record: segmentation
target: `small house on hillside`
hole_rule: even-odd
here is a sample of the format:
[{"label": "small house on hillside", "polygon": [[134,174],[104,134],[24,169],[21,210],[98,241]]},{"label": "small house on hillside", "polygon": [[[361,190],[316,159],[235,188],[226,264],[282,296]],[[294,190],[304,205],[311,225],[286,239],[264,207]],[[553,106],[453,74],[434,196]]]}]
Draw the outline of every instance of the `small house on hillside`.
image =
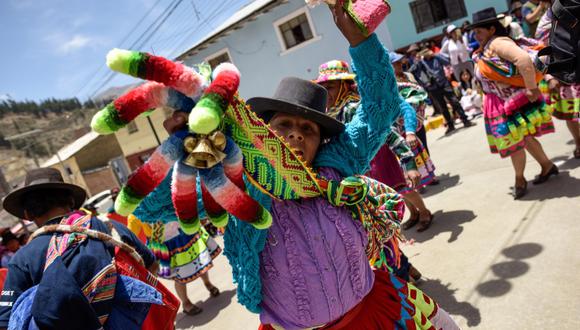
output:
[{"label": "small house on hillside", "polygon": [[59,169],[63,175],[65,181],[71,183],[78,185],[86,189],[89,196],[91,196],[105,190],[117,187],[127,178],[129,172],[121,149],[115,135],[107,135],[101,136],[94,132],[90,132],[68,145],[61,149],[41,166]]}]

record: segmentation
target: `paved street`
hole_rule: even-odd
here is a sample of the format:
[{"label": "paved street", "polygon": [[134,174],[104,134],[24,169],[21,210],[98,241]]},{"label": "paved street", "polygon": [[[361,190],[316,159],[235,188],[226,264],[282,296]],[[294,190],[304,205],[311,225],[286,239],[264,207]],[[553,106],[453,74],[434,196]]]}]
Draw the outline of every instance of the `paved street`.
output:
[{"label": "paved street", "polygon": [[[403,248],[413,264],[423,273],[425,279],[420,287],[434,298],[466,329],[576,329],[580,327],[580,302],[577,298],[580,287],[577,273],[580,268],[580,225],[580,160],[571,159],[572,145],[570,136],[563,122],[556,121],[557,132],[541,139],[547,153],[560,167],[561,174],[540,187],[530,185],[530,193],[521,201],[513,201],[509,188],[513,183],[513,171],[510,161],[488,153],[484,132],[483,122],[480,118],[476,127],[460,130],[451,136],[443,137],[443,128],[428,133],[429,145],[441,182],[439,186],[429,187],[424,195],[428,206],[435,215],[434,223],[428,231],[420,234],[412,229],[405,234],[416,242]],[[216,266],[210,273],[212,280],[222,291],[221,297],[210,299],[200,280],[190,285],[190,297],[204,308],[204,313],[196,317],[178,316],[177,329],[257,329],[259,319],[236,303],[235,291],[226,258],[221,255],[216,261]],[[539,171],[539,167],[529,156],[526,175],[530,182]]]}]

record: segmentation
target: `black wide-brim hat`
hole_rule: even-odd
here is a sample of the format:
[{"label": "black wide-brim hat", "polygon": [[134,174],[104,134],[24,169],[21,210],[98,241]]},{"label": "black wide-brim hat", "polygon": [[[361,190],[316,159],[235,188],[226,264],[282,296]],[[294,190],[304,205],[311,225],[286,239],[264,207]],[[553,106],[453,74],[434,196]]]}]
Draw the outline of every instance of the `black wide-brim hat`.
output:
[{"label": "black wide-brim hat", "polygon": [[294,77],[286,77],[280,82],[274,95],[272,98],[262,97],[256,97],[248,99],[247,103],[256,114],[267,121],[277,112],[299,116],[317,123],[321,129],[321,137],[326,138],[336,136],[344,131],[345,125],[339,121],[325,114],[328,94],[325,88],[310,81]]},{"label": "black wide-brim hat", "polygon": [[73,208],[76,209],[80,208],[86,199],[87,195],[86,191],[81,187],[73,184],[65,183],[59,170],[51,168],[39,168],[27,172],[23,187],[15,190],[8,194],[3,200],[3,208],[9,213],[19,218],[24,219],[24,209],[22,203],[23,196],[27,193],[40,190],[51,189],[66,190],[71,192],[74,202]]},{"label": "black wide-brim hat", "polygon": [[470,30],[475,28],[487,25],[494,22],[499,21],[505,17],[503,14],[497,15],[494,7],[490,7],[473,13],[472,18],[473,23],[466,28]]}]

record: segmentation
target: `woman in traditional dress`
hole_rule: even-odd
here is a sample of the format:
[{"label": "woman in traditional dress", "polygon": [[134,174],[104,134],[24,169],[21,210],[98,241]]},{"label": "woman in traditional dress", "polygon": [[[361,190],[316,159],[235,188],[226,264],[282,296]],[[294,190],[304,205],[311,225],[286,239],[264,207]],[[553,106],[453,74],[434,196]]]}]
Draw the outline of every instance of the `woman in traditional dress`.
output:
[{"label": "woman in traditional dress", "polygon": [[[474,54],[476,64],[476,76],[480,80],[485,96],[483,108],[488,140],[492,153],[499,153],[502,158],[507,157],[511,158],[515,173],[514,199],[519,199],[527,193],[527,182],[524,176],[527,150],[541,166],[541,172],[532,183],[540,184],[548,180],[550,176],[558,174],[558,168],[546,155],[541,144],[536,138],[544,134],[554,132],[554,126],[549,112],[538,87],[538,82],[543,76],[535,70],[533,59],[534,53],[532,47],[520,45],[508,37],[508,33],[497,17],[494,8],[488,8],[473,14],[474,20],[472,27],[481,46]],[[501,74],[502,71],[513,72],[516,68],[520,75],[508,77]]]},{"label": "woman in traditional dress", "polygon": [[[548,105],[552,111],[552,115],[556,118],[561,120],[565,120],[568,128],[574,140],[575,146],[573,153],[574,158],[580,159],[580,84],[569,84],[559,81],[553,76],[546,74],[544,83],[540,85],[541,89],[545,96]],[[548,45],[553,18],[553,14],[551,8],[543,15],[536,30],[536,39],[546,45]]]},{"label": "woman in traditional dress", "polygon": [[[402,194],[410,214],[409,220],[403,224],[403,229],[408,229],[419,223],[418,231],[425,231],[429,226],[433,217],[417,190],[429,184],[434,178],[434,167],[427,152],[420,141],[416,136],[417,127],[422,120],[415,111],[408,103],[401,107],[404,113],[397,118],[392,128],[393,132],[388,136],[386,142],[371,162],[370,170],[367,175],[389,186]],[[332,117],[345,123],[351,121],[360,103],[360,97],[354,80],[356,76],[350,72],[350,68],[346,62],[335,60],[319,65],[319,75],[316,82],[326,88],[329,95],[327,103],[327,113]],[[397,56],[403,56],[391,52],[390,59]],[[410,88],[410,85],[404,85],[403,88]],[[414,146],[408,145],[409,140]]]},{"label": "woman in traditional dress", "polygon": [[[391,329],[404,327],[408,329],[458,329],[450,316],[419,290],[395,276],[385,272],[372,270],[365,251],[368,243],[368,237],[361,222],[355,221],[350,208],[335,205],[325,196],[295,200],[279,200],[265,194],[256,187],[248,186],[249,194],[272,214],[272,226],[265,230],[257,229],[231,215],[224,235],[225,253],[229,260],[238,289],[238,301],[255,313],[260,313],[261,329],[369,329],[376,328]],[[399,114],[401,103],[387,52],[374,34],[366,37],[339,3],[331,9],[337,26],[351,45],[350,52],[359,74],[358,82],[362,100],[352,120],[346,126],[325,114],[327,93],[325,89],[309,81],[293,77],[287,77],[281,81],[273,97],[256,97],[247,101],[253,111],[263,118],[320,177],[338,182],[347,177],[365,173],[372,158],[385,141],[395,117]],[[159,187],[148,198],[158,211],[172,210],[169,186],[165,184]],[[180,122],[172,117],[165,122],[165,127],[172,132],[185,124],[185,114]],[[154,209],[146,204],[139,205],[147,209]]]},{"label": "woman in traditional dress", "polygon": [[187,293],[187,284],[201,277],[203,282],[211,297],[217,297],[220,293],[219,289],[211,283],[208,272],[213,266],[213,260],[221,253],[221,249],[215,241],[201,225],[200,231],[193,235],[187,235],[180,228],[178,222],[174,221],[165,222],[159,221],[152,224],[143,223],[132,214],[128,218],[128,227],[138,236],[142,230],[147,237],[147,246],[161,263],[158,272],[159,277],[173,280],[175,284],[175,290],[182,304],[184,314],[192,316],[201,313],[202,309],[190,300]]}]

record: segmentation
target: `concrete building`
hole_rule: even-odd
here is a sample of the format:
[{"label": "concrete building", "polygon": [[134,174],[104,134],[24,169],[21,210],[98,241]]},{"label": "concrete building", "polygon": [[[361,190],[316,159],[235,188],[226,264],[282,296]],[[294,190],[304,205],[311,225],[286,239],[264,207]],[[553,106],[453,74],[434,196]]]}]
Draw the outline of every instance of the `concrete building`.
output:
[{"label": "concrete building", "polygon": [[150,121],[144,116],[139,117],[126,127],[120,130],[115,133],[118,143],[127,162],[131,171],[133,171],[144,163],[159,144],[169,136],[163,127],[163,122],[172,112],[168,109],[158,109],[150,114]]},{"label": "concrete building", "polygon": [[107,135],[101,136],[91,131],[74,142],[60,149],[57,153],[40,166],[59,169],[63,175],[65,181],[84,187],[90,197],[91,196],[105,190],[120,186],[119,172],[121,174],[121,178],[126,177],[127,170],[121,168],[126,166],[123,154],[115,135]]},{"label": "concrete building", "polygon": [[[229,61],[235,64],[242,73],[240,94],[244,97],[272,95],[281,78],[292,75],[307,79],[315,78],[319,64],[332,59],[349,59],[348,45],[334,24],[331,14],[326,6],[308,8],[303,0],[255,0],[238,11],[216,29],[177,58],[190,65],[205,61],[214,66],[222,62]],[[415,42],[441,34],[443,28],[452,23],[460,26],[465,20],[471,20],[472,13],[493,5],[498,12],[505,12],[507,8],[506,0],[398,0],[391,1],[393,12],[378,28],[376,33],[388,49],[398,49]]]}]

